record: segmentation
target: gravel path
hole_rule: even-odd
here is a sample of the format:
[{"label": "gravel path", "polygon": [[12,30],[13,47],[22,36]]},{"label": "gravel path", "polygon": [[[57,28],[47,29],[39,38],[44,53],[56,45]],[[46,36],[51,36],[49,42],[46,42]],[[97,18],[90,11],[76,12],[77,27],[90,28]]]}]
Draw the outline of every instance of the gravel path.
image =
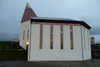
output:
[{"label": "gravel path", "polygon": [[67,62],[69,61],[65,61],[59,62],[60,61],[56,62],[58,61],[54,62],[32,62],[20,60],[21,61],[0,61],[0,67],[100,67],[100,60],[96,60],[96,59],[92,61],[83,61],[79,62],[75,61],[71,62],[72,61]]}]

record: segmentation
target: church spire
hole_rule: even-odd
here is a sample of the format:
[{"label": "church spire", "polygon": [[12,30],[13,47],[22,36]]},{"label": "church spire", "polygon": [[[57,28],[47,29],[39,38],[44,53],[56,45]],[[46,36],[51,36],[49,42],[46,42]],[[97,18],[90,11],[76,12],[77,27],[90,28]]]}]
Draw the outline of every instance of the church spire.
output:
[{"label": "church spire", "polygon": [[37,17],[37,16],[28,3],[27,2],[26,6],[23,16],[21,22],[22,23],[29,20],[30,18],[30,17],[34,16],[32,17]]},{"label": "church spire", "polygon": [[32,9],[28,3],[27,2],[26,7],[27,7]]}]

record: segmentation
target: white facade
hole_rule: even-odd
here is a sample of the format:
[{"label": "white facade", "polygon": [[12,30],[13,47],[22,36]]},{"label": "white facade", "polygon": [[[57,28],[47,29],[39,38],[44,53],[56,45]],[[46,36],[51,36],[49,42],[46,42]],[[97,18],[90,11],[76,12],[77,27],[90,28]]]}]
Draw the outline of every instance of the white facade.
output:
[{"label": "white facade", "polygon": [[[29,39],[27,37],[28,31],[29,29],[29,35],[30,33],[30,21],[30,20],[23,23],[21,23],[21,27],[20,36],[20,42],[21,48],[22,46],[25,50],[26,48],[26,42],[29,42]],[[26,36],[22,35],[24,34],[23,32],[25,31],[25,35]],[[23,36],[26,37],[23,39]]]},{"label": "white facade", "polygon": [[[73,25],[73,49],[71,49],[71,44],[70,40],[71,42],[70,35],[71,37],[70,30],[70,25],[63,25],[63,49],[61,49],[61,43],[60,39],[61,41],[60,29],[60,25],[53,25],[53,49],[50,49],[50,25],[48,24],[43,24],[43,36],[42,49],[38,48],[40,47],[40,24],[30,24],[30,21],[28,21],[26,22],[21,24],[21,30],[20,45],[24,48],[26,49],[26,42],[29,41],[28,51],[28,61],[81,61],[91,59],[91,53],[90,40],[90,36],[89,29],[88,29],[81,25]],[[28,29],[30,31],[29,36],[30,34],[29,40],[27,38],[27,31]],[[25,31],[25,38],[23,41],[23,31]]]},{"label": "white facade", "polygon": [[37,17],[37,16],[28,3],[27,4],[21,21],[20,42],[20,46],[24,48],[24,49],[28,49],[28,61],[81,61],[91,59],[91,55],[90,38],[90,32],[89,30],[91,27],[83,21],[78,21],[66,18],[49,18]]}]

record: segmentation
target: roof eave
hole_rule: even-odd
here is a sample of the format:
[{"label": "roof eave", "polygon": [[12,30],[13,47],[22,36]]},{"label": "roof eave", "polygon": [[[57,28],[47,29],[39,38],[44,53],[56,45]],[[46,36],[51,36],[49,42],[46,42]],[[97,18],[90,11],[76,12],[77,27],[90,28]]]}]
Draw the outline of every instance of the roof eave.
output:
[{"label": "roof eave", "polygon": [[83,21],[70,20],[60,20],[52,19],[54,20],[50,19],[40,19],[36,18],[38,19],[31,18],[31,22],[47,22],[47,23],[51,22],[64,23],[71,23],[78,24],[76,23],[80,24],[89,29],[91,29],[91,28],[88,24]]}]

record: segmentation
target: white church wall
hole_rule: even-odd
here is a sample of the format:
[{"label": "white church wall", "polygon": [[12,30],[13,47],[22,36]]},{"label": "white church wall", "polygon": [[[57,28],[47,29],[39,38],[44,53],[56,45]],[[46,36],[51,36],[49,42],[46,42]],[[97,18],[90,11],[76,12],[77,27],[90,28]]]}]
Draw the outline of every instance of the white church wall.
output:
[{"label": "white church wall", "polygon": [[84,60],[92,59],[91,58],[91,52],[90,39],[90,33],[88,29],[82,26],[83,32],[83,36],[84,34],[83,39],[83,48],[84,56]]},{"label": "white church wall", "polygon": [[[21,27],[20,34],[20,46],[24,48],[25,50],[26,48],[26,42],[30,40],[27,39],[27,31],[30,30],[30,21],[26,21],[26,22],[21,23]],[[25,31],[25,39],[23,39],[23,31]],[[30,35],[30,32],[29,33]]]},{"label": "white church wall", "polygon": [[66,51],[66,48],[69,52],[70,50],[70,26],[68,25],[63,25],[63,44],[64,42],[63,48],[65,49],[62,49]]},{"label": "white church wall", "polygon": [[31,31],[30,29],[31,33],[30,32],[31,36],[30,34],[31,41],[30,39],[29,49],[28,47],[29,51],[28,59],[35,59],[33,58],[37,59],[40,59],[42,57],[39,57],[41,54],[39,47],[39,42],[40,44],[39,40],[40,42],[39,38],[40,40],[40,25],[38,24],[32,24],[31,27]]},{"label": "white church wall", "polygon": [[58,51],[57,54],[59,52],[60,48],[60,43],[61,45],[60,38],[60,25],[53,25],[53,43],[54,49],[52,50]]},{"label": "white church wall", "polygon": [[89,40],[89,57],[91,60],[91,37],[90,30],[88,30]]},{"label": "white church wall", "polygon": [[73,26],[73,52],[74,50],[73,54],[75,54],[75,58],[77,59],[81,59],[82,61],[82,47],[81,34],[81,26]]},{"label": "white church wall", "polygon": [[44,50],[48,52],[49,49],[50,51],[50,25],[43,25],[43,50]]},{"label": "white church wall", "polygon": [[88,40],[89,44],[88,42],[89,50],[88,51],[89,55],[88,53],[88,58],[91,59],[91,46],[90,41],[91,43],[90,38],[91,40],[90,34],[90,30],[88,30]]},{"label": "white church wall", "polygon": [[81,37],[82,43],[82,51],[83,55],[82,53],[83,56],[82,57],[84,61],[84,56],[85,44],[85,35],[84,37],[85,34],[84,33],[85,31],[83,26],[81,26],[81,35],[82,39]]},{"label": "white church wall", "polygon": [[63,25],[63,49],[60,48],[60,25],[53,25],[53,49],[50,49],[50,25],[43,25],[43,48],[41,49],[39,48],[40,44],[40,24],[32,24],[31,37],[29,48],[29,52],[28,59],[30,61],[71,61],[82,60],[82,51],[81,36],[81,26],[73,26],[73,49],[71,49],[70,44],[70,26],[66,25]]}]

